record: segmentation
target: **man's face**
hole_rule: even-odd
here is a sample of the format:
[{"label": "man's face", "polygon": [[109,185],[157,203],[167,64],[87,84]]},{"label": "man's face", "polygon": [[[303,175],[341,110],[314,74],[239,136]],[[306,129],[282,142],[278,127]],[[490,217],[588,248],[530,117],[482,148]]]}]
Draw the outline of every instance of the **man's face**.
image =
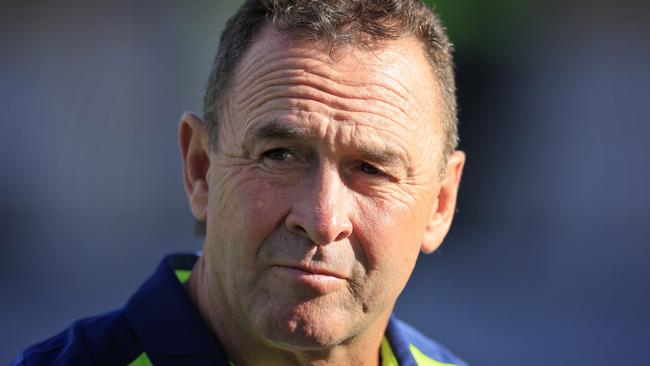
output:
[{"label": "man's face", "polygon": [[442,183],[439,177],[442,141],[439,93],[420,43],[409,39],[387,42],[370,52],[351,47],[330,48],[327,44],[289,40],[267,29],[242,59],[227,94],[221,120],[218,151],[210,154],[210,166],[207,176],[207,235],[204,253],[213,281],[212,290],[221,308],[248,336],[268,345],[288,349],[320,349],[343,343],[375,329],[381,333],[397,297],[407,282],[420,250],[432,251],[443,236],[449,226],[437,221]]}]

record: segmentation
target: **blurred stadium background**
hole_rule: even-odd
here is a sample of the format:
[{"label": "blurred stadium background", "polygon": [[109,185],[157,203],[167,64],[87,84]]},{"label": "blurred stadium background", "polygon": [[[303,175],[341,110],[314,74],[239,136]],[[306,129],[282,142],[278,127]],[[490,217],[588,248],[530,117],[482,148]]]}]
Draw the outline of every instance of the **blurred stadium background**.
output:
[{"label": "blurred stadium background", "polygon": [[[474,365],[649,365],[650,332],[650,124],[647,117],[650,100],[650,3],[638,1],[435,0],[456,46],[462,147],[469,154],[457,218],[447,241],[439,251],[421,259],[413,278],[398,303],[397,314],[447,346]],[[221,29],[240,1],[11,1],[0,3],[0,241],[3,256],[0,274],[0,363],[7,363],[24,347],[54,334],[78,318],[118,308],[151,272],[164,254],[174,251],[194,251],[200,248],[183,192],[177,144],[177,121],[184,110],[200,111],[202,91]]]}]

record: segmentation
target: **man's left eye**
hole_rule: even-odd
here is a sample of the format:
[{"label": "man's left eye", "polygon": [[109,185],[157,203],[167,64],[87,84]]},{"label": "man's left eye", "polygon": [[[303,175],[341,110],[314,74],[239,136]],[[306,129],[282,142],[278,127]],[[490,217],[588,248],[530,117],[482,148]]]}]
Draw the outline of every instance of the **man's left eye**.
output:
[{"label": "man's left eye", "polygon": [[361,162],[358,168],[362,172],[370,175],[379,176],[386,175],[381,170],[370,164],[366,162]]}]

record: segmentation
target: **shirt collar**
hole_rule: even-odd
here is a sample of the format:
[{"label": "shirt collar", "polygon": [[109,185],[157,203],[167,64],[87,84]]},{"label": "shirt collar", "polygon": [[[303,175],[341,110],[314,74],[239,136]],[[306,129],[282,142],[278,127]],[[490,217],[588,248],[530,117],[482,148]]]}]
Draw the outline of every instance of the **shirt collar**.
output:
[{"label": "shirt collar", "polygon": [[146,353],[156,366],[159,363],[172,364],[168,362],[162,362],[161,359],[177,359],[188,364],[188,357],[192,358],[192,364],[228,364],[224,351],[190,300],[183,286],[177,277],[175,271],[191,270],[198,257],[194,254],[177,254],[168,256],[163,259],[154,273],[131,298],[125,307],[126,314],[136,336],[142,345]]}]

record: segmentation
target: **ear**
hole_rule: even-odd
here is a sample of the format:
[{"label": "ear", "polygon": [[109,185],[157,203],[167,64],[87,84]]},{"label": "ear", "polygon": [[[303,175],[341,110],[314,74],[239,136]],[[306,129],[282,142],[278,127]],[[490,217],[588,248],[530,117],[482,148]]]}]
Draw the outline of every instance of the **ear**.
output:
[{"label": "ear", "polygon": [[461,151],[454,151],[449,157],[447,162],[446,173],[442,180],[438,196],[432,209],[432,213],[423,238],[421,250],[425,253],[431,253],[439,247],[449,230],[455,211],[459,186],[463,169],[465,162],[465,154]]},{"label": "ear", "polygon": [[183,161],[183,176],[184,186],[189,202],[193,216],[198,220],[202,222],[206,222],[207,214],[208,194],[209,190],[208,181],[208,172],[210,167],[208,137],[206,124],[199,117],[192,113],[186,111],[181,118],[179,129],[179,138],[181,157]]}]

